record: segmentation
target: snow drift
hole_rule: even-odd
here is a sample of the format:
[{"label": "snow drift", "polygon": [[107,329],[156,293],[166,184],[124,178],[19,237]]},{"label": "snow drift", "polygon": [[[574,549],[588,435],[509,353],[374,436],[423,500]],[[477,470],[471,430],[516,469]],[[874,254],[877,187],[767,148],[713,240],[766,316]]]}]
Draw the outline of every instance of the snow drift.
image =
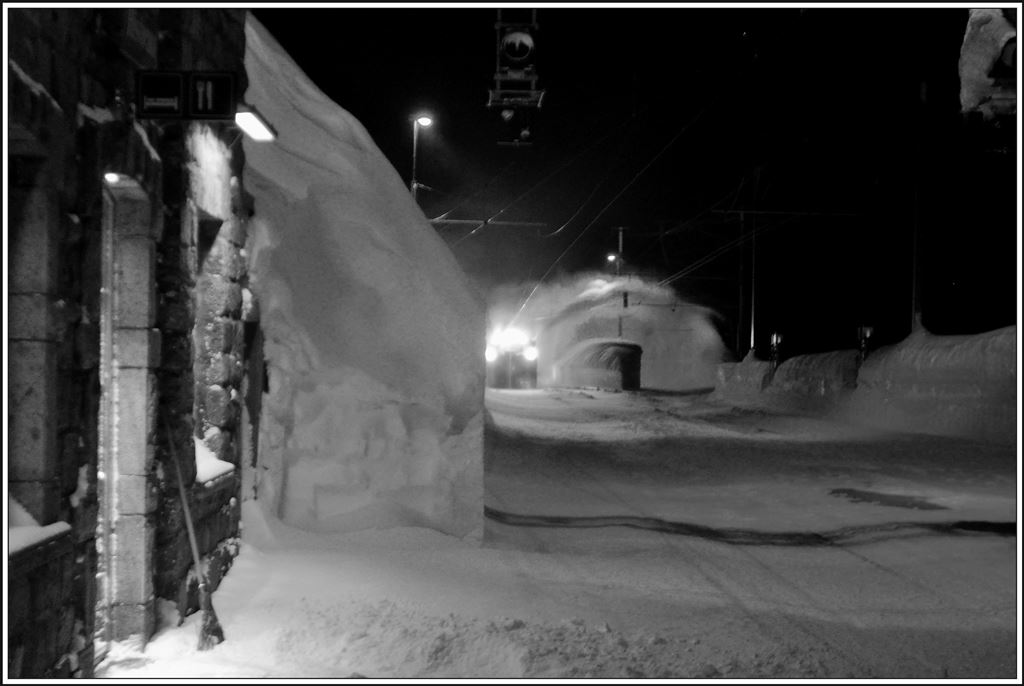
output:
[{"label": "snow drift", "polygon": [[246,185],[256,204],[250,227],[250,273],[265,335],[269,385],[260,426],[258,498],[268,510],[291,525],[314,531],[342,531],[385,526],[427,526],[462,537],[478,537],[482,531],[482,439],[484,310],[453,256],[414,203],[401,179],[359,122],[320,91],[251,14],[246,25],[247,102],[257,108],[280,133],[274,143],[246,143]]},{"label": "snow drift", "polygon": [[[511,286],[495,289],[490,300],[489,316],[492,329],[513,325],[524,329],[538,342],[538,384],[543,386],[562,385],[555,372],[579,352],[579,343],[593,339],[618,339],[641,346],[642,354],[640,383],[643,388],[667,390],[687,390],[714,386],[717,366],[725,356],[725,347],[711,321],[712,314],[709,309],[683,300],[671,289],[637,276],[616,277],[600,273],[582,273],[540,287]],[[623,322],[619,336],[619,317]]]},{"label": "snow drift", "polygon": [[937,336],[921,330],[895,345],[885,347],[871,353],[861,366],[857,376],[857,387],[844,411],[849,417],[871,425],[941,435],[958,435],[1013,444],[1017,435],[1017,334],[1016,325],[976,335]]},{"label": "snow drift", "polygon": [[719,364],[717,384],[710,398],[730,403],[796,411],[829,412],[836,418],[885,429],[981,439],[1010,444],[1016,440],[1017,416],[1017,380],[1016,325],[976,335],[935,336],[922,329],[896,344],[877,349],[862,362],[854,349],[787,358],[772,374],[770,363],[749,355],[742,362]]}]

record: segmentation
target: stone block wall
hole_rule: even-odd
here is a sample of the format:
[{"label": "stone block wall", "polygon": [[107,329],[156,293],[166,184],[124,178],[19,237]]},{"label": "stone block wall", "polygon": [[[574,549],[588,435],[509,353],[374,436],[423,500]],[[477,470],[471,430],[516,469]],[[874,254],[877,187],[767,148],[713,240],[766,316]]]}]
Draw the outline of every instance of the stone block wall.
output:
[{"label": "stone block wall", "polygon": [[17,552],[9,558],[7,580],[9,601],[7,610],[8,646],[8,673],[11,678],[40,677],[57,679],[80,675],[81,659],[90,659],[91,653],[85,649],[86,640],[76,601],[82,582],[81,574],[75,560],[75,546],[73,533],[69,531]]},{"label": "stone block wall", "polygon": [[[240,516],[241,467],[238,446],[241,391],[245,354],[242,318],[242,292],[246,284],[246,222],[252,211],[241,180],[244,158],[238,130],[228,123],[198,122],[165,126],[160,148],[166,166],[175,172],[165,175],[164,195],[175,200],[165,206],[165,220],[170,228],[158,247],[157,284],[157,316],[161,333],[162,357],[159,370],[160,406],[157,458],[160,466],[159,513],[155,543],[155,594],[176,602],[181,619],[198,609],[197,587],[174,462],[180,460],[200,552],[211,589],[215,589],[237,553]],[[160,69],[234,71],[238,77],[238,100],[244,91],[244,11],[204,12],[164,10],[160,13],[161,40]],[[221,460],[237,465],[236,470],[209,485],[196,483],[195,440],[201,440]]]},{"label": "stone block wall", "polygon": [[[156,595],[174,598],[188,571],[165,561],[185,537],[173,471],[167,470],[170,441],[179,449],[190,484],[196,474],[192,440],[206,420],[194,382],[195,354],[217,348],[226,354],[205,361],[200,376],[228,391],[224,409],[234,406],[243,349],[239,307],[222,311],[209,341],[195,334],[209,323],[197,310],[201,272],[187,209],[196,189],[190,180],[184,123],[133,119],[130,113],[137,69],[224,70],[239,73],[239,98],[244,91],[244,9],[40,8],[8,9],[8,162],[9,284],[8,490],[42,526],[63,520],[72,526],[58,546],[31,547],[10,557],[8,643],[12,676],[91,677],[97,648],[93,638],[154,630]],[[106,484],[100,471],[102,375],[101,319],[104,261],[115,255],[111,286],[119,292],[119,315],[111,331],[118,380],[114,392],[124,399],[116,477]],[[229,171],[217,193],[228,198],[221,218],[226,225],[217,270],[240,287],[244,284],[245,206],[239,134],[226,123],[213,125]],[[204,549],[212,556],[211,575],[217,583],[237,551],[239,480],[237,474],[200,493],[192,487]],[[104,171],[116,171],[131,181],[131,202],[118,205],[122,215],[112,249],[104,247]],[[118,578],[106,578],[97,533],[105,488],[116,489]],[[233,453],[231,412],[218,419],[225,437],[217,449],[225,460]],[[27,606],[41,612],[31,622],[20,614]],[[97,616],[97,601],[112,607],[110,614]]]},{"label": "stone block wall", "polygon": [[[22,676],[92,676],[97,564],[96,540],[99,379],[99,340],[102,209],[99,186],[103,161],[98,140],[113,123],[108,115],[101,123],[81,112],[110,111],[117,91],[131,85],[130,66],[101,48],[107,39],[100,29],[101,11],[60,9],[10,9],[8,19],[9,184],[8,222],[12,238],[9,256],[9,385],[8,406],[9,496],[18,500],[42,525],[68,521],[72,531],[61,539],[68,549],[54,555],[32,548],[12,556],[9,595],[14,607],[35,607],[44,614],[29,624],[10,618],[8,644],[28,646],[17,664]],[[15,579],[23,573],[35,580],[27,585]]]}]

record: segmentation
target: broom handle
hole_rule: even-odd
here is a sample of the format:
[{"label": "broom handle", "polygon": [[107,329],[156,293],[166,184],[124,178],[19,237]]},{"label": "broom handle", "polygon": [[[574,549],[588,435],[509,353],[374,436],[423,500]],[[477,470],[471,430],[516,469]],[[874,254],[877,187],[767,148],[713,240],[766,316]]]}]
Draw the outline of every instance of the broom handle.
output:
[{"label": "broom handle", "polygon": [[202,571],[199,552],[185,489],[182,472],[170,428],[165,417],[169,441],[168,441],[174,463],[185,519],[186,525],[198,581],[200,589],[205,589],[206,583],[205,576]]}]

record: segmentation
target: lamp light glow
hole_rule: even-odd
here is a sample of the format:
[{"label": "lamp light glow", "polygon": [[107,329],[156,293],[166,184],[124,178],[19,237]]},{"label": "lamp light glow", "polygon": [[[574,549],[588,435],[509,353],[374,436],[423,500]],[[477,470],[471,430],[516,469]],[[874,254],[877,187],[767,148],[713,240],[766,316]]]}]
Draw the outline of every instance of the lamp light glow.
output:
[{"label": "lamp light glow", "polygon": [[249,137],[255,141],[264,142],[274,140],[277,135],[276,131],[261,115],[254,107],[246,105],[241,105],[235,115],[235,122]]},{"label": "lamp light glow", "polygon": [[103,175],[104,180],[109,184],[117,184],[120,180],[120,175],[116,173],[112,172],[108,172]]},{"label": "lamp light glow", "polygon": [[428,127],[432,125],[433,121],[431,117],[427,115],[421,115],[416,118],[416,123],[423,127]]}]

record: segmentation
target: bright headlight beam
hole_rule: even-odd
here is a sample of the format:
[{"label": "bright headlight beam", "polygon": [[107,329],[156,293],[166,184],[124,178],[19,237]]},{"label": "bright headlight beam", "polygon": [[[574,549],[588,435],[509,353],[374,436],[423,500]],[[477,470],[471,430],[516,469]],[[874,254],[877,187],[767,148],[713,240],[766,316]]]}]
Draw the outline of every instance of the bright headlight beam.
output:
[{"label": "bright headlight beam", "polygon": [[494,346],[488,345],[485,351],[485,358],[487,362],[492,362],[496,360],[498,356],[497,350]]},{"label": "bright headlight beam", "polygon": [[509,327],[496,332],[491,338],[490,344],[502,350],[521,349],[529,343],[529,337],[523,330],[513,327]]},{"label": "bright headlight beam", "polygon": [[524,359],[531,362],[536,360],[538,357],[538,351],[537,347],[533,345],[528,345],[523,351],[523,355]]}]

